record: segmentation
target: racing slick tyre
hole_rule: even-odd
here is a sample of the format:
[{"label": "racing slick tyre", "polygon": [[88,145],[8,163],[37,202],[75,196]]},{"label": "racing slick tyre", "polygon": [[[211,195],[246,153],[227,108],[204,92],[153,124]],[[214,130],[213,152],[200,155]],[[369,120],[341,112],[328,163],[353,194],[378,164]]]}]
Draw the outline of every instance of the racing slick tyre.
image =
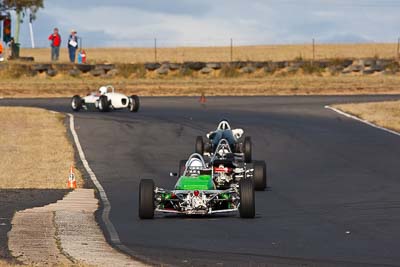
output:
[{"label": "racing slick tyre", "polygon": [[71,106],[72,110],[77,112],[78,111],[82,108],[83,102],[82,98],[78,95],[74,95],[72,98],[71,102]]},{"label": "racing slick tyre", "polygon": [[204,144],[204,150],[203,152],[211,153],[212,151],[212,143],[210,142],[208,142]]},{"label": "racing slick tyre", "polygon": [[250,179],[242,179],[244,180],[240,180],[239,185],[240,200],[239,213],[241,218],[254,218],[255,216],[255,198],[253,181]]},{"label": "racing slick tyre", "polygon": [[254,168],[253,177],[254,187],[256,191],[264,191],[267,186],[266,164],[265,162],[266,161],[254,161],[253,168]]},{"label": "racing slick tyre", "polygon": [[252,160],[252,145],[251,138],[249,137],[245,137],[244,141],[243,146],[244,159],[246,163],[250,163]]},{"label": "racing slick tyre", "polygon": [[149,179],[143,179],[140,181],[139,190],[139,217],[142,219],[152,219],[154,216],[154,190],[155,186],[153,180]]},{"label": "racing slick tyre", "polygon": [[204,151],[204,144],[202,136],[197,136],[196,141],[195,148],[195,152],[201,155],[203,155]]},{"label": "racing slick tyre", "polygon": [[133,95],[130,97],[129,110],[131,112],[138,112],[140,105],[140,101],[138,96],[137,95]]},{"label": "racing slick tyre", "polygon": [[109,105],[107,96],[103,95],[101,97],[100,95],[99,102],[99,106],[98,106],[100,111],[102,112],[106,112],[109,111]]},{"label": "racing slick tyre", "polygon": [[178,173],[178,177],[181,177],[183,175],[186,168],[186,164],[187,160],[180,160],[179,165]]},{"label": "racing slick tyre", "polygon": [[240,143],[236,143],[234,146],[234,152],[237,153],[241,153],[242,151],[242,145]]}]

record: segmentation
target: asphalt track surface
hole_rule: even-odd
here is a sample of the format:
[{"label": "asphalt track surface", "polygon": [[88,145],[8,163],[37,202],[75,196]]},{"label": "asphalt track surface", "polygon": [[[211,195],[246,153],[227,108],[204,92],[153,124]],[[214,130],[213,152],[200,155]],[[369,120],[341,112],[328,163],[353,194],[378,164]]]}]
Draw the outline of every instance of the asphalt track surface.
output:
[{"label": "asphalt track surface", "polygon": [[[142,109],[136,115],[123,110],[109,113],[89,112],[75,113],[76,129],[90,165],[105,189],[112,206],[110,218],[116,229],[122,242],[140,257],[154,262],[183,266],[201,265],[224,266],[244,265],[249,266],[369,266],[400,265],[400,177],[399,173],[400,137],[347,118],[324,108],[325,104],[392,99],[400,99],[400,96],[357,96],[353,97],[222,97],[208,98],[206,105],[200,105],[197,98],[142,98]],[[138,186],[140,178],[152,178],[159,187],[172,188],[177,179],[169,177],[169,172],[177,170],[179,161],[193,152],[195,137],[215,128],[218,121],[226,117],[234,127],[242,127],[253,140],[253,159],[267,160],[269,190],[256,193],[256,219],[242,219],[237,215],[200,217],[158,216],[153,220],[142,220],[138,219],[137,198]],[[0,105],[17,105],[42,107],[63,112],[70,112],[68,99],[5,100],[0,100]]]}]

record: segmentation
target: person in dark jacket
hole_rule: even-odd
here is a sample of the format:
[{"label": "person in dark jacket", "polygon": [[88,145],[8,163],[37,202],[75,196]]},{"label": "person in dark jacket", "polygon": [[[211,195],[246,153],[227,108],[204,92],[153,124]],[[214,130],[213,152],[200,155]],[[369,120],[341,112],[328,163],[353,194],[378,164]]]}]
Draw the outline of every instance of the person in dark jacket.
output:
[{"label": "person in dark jacket", "polygon": [[76,52],[78,48],[78,38],[76,34],[77,34],[76,30],[71,30],[71,35],[69,36],[68,43],[68,47],[70,62],[75,64]]},{"label": "person in dark jacket", "polygon": [[59,57],[61,41],[61,36],[60,36],[58,28],[54,28],[53,32],[49,37],[48,39],[51,41],[51,60],[54,61],[58,61]]}]

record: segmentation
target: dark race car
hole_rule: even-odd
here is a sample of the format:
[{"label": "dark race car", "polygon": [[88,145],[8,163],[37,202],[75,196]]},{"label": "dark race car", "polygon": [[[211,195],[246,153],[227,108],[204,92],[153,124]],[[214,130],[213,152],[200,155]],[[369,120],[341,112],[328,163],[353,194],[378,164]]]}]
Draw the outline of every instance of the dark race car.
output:
[{"label": "dark race car", "polygon": [[240,180],[249,178],[253,180],[255,190],[263,191],[267,186],[266,164],[265,161],[253,161],[249,163],[245,162],[241,153],[235,153],[231,150],[231,146],[229,145],[229,141],[225,139],[221,139],[215,151],[209,159],[208,166],[213,169],[213,175],[215,183],[220,187],[226,187],[233,183],[239,184]]},{"label": "dark race car", "polygon": [[[244,158],[245,157],[243,153],[235,153],[232,149],[232,143],[225,139],[220,139],[219,143],[215,147],[211,153],[204,153],[207,154],[205,157],[207,163],[207,167],[211,169],[214,182],[218,188],[227,188],[234,184],[238,184],[243,179],[249,178],[253,180],[255,190],[262,191],[266,189],[267,185],[267,167],[265,161],[255,160],[251,162],[246,162]],[[184,169],[186,162],[186,160],[181,160],[179,169],[181,173]]]},{"label": "dark race car", "polygon": [[215,153],[217,147],[221,140],[225,139],[228,143],[231,151],[238,154],[242,154],[243,158],[246,163],[250,163],[252,160],[252,147],[251,138],[248,136],[243,139],[244,130],[239,128],[235,129],[232,129],[227,120],[222,120],[219,124],[216,130],[209,132],[206,136],[206,142],[201,135],[196,138],[195,152],[202,155],[207,154],[211,156]]}]

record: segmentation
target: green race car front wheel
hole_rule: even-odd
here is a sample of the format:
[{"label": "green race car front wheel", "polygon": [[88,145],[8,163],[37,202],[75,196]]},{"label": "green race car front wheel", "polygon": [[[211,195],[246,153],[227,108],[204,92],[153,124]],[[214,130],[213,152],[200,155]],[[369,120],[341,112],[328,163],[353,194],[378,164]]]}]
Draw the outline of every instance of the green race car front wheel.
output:
[{"label": "green race car front wheel", "polygon": [[143,179],[140,181],[139,190],[139,217],[142,219],[152,219],[154,216],[154,190],[155,186],[153,180],[149,179]]}]

